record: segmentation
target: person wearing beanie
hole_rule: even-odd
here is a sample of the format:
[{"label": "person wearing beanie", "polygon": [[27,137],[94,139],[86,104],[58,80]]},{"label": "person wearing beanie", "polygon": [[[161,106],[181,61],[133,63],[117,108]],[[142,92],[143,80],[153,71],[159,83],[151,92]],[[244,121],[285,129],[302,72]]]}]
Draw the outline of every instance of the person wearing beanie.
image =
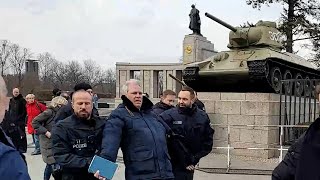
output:
[{"label": "person wearing beanie", "polygon": [[[57,113],[54,119],[55,122],[57,123],[57,122],[66,118],[72,115],[73,113],[72,105],[70,100],[67,105],[63,106]],[[75,85],[73,89],[74,89],[74,92],[81,90],[84,90],[90,93],[92,97],[93,93],[92,86],[90,84],[83,82]],[[99,116],[98,110],[94,107],[92,111],[92,115],[95,116]],[[72,98],[72,93],[70,96],[71,100]]]},{"label": "person wearing beanie", "polygon": [[61,92],[62,91],[58,88],[54,88],[52,91],[53,97],[55,97],[60,96]]},{"label": "person wearing beanie", "polygon": [[80,90],[85,90],[86,91],[91,90],[92,92],[92,86],[87,83],[83,82],[82,83],[76,84],[74,87],[74,92]]}]

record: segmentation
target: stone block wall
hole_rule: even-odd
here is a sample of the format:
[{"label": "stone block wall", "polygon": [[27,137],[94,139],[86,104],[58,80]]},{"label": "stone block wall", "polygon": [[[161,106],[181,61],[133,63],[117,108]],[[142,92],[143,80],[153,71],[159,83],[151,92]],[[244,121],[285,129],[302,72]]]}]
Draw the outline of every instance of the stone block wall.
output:
[{"label": "stone block wall", "polygon": [[[202,100],[206,107],[206,110],[210,118],[212,124],[219,124],[223,126],[214,126],[215,131],[214,140],[214,147],[223,147],[227,146],[227,125],[279,125],[280,101],[280,96],[276,94],[260,93],[217,93],[209,92],[211,93],[199,92],[198,95],[199,99]],[[279,143],[279,128],[275,127],[259,127],[237,126],[232,126],[230,130],[230,144],[232,147],[245,148],[265,148],[276,147]],[[278,154],[276,150],[255,150],[240,149],[236,150],[231,150],[231,153],[235,155],[241,155],[266,158],[274,157]],[[228,151],[223,149],[214,150],[212,151],[220,153],[225,153]],[[284,96],[282,99],[282,113],[283,115],[285,110],[284,105]],[[291,116],[293,120],[294,104],[292,104]],[[283,122],[284,117],[282,117]]]}]

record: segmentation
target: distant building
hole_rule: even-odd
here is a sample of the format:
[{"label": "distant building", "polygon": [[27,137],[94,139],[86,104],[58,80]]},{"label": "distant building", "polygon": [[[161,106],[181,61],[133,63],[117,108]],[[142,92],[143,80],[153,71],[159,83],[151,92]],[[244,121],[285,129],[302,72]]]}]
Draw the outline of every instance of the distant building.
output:
[{"label": "distant building", "polygon": [[39,61],[37,60],[31,59],[27,59],[25,63],[25,69],[26,67],[25,74],[27,76],[38,77],[39,79]]}]

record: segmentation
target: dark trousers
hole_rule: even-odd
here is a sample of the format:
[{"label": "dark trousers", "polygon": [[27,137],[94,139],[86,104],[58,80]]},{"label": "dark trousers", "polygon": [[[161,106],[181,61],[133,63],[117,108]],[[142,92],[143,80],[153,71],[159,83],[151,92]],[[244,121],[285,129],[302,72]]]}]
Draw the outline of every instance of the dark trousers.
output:
[{"label": "dark trousers", "polygon": [[25,129],[23,126],[19,127],[20,126],[13,126],[15,127],[10,127],[10,129],[6,130],[7,135],[10,137],[14,145],[18,151],[22,153],[26,153],[27,149],[27,140],[26,136]]},{"label": "dark trousers", "polygon": [[44,180],[50,180],[51,175],[53,170],[52,167],[52,165],[46,164],[46,166],[44,172]]},{"label": "dark trousers", "polygon": [[175,180],[193,180],[194,172],[195,171],[187,171],[177,170],[173,170],[174,176],[175,176]]}]

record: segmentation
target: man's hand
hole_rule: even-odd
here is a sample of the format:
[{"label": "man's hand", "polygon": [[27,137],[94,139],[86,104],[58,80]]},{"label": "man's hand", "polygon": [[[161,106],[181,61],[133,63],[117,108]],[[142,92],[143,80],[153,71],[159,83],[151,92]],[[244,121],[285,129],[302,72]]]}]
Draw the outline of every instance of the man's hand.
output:
[{"label": "man's hand", "polygon": [[107,179],[99,175],[99,169],[94,175],[94,177],[98,178],[100,180],[107,180]]},{"label": "man's hand", "polygon": [[190,171],[194,171],[195,170],[195,166],[194,165],[190,165],[185,168]]},{"label": "man's hand", "polygon": [[51,138],[51,134],[48,130],[45,134],[46,137],[50,139]]}]

